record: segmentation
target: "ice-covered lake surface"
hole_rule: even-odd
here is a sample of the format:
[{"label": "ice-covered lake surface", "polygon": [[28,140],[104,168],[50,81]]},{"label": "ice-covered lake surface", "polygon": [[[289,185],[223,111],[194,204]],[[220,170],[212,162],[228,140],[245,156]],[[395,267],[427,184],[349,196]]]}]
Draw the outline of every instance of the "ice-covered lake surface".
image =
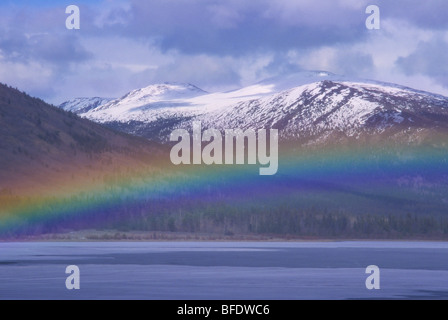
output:
[{"label": "ice-covered lake surface", "polygon": [[[328,299],[448,299],[448,242],[418,242],[344,241],[340,242],[80,242],[46,242],[0,243],[0,299],[155,299],[172,300],[221,299],[225,300]],[[80,290],[68,290],[65,283],[68,276],[65,272],[68,265],[77,265],[80,270]],[[380,270],[380,290],[368,290],[365,283],[369,274],[365,274],[368,265],[377,265]]]}]

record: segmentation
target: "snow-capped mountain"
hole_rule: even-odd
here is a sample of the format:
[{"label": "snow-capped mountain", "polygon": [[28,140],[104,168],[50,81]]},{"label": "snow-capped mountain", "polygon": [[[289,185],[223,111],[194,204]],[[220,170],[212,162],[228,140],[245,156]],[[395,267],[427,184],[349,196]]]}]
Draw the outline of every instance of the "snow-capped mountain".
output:
[{"label": "snow-capped mountain", "polygon": [[[78,98],[64,102],[59,107],[67,111],[71,111],[92,119],[98,122],[116,121],[119,117],[123,121],[127,120],[136,121],[140,120],[146,116],[150,119],[152,118],[147,110],[152,109],[157,109],[164,112],[166,108],[173,109],[173,107],[190,107],[206,105],[210,107],[218,107],[268,95],[290,88],[309,83],[325,80],[341,80],[343,77],[327,72],[321,71],[306,71],[287,76],[270,78],[251,86],[225,93],[216,93],[210,94],[203,90],[191,84],[175,83],[167,83],[151,85],[140,89],[131,91],[124,96],[118,99],[92,98]],[[87,115],[86,112],[96,109]],[[192,99],[200,96],[204,96],[198,99]],[[191,112],[194,108],[188,108]]]},{"label": "snow-capped mountain", "polygon": [[63,110],[72,112],[77,114],[81,114],[89,111],[90,110],[107,103],[113,100],[114,99],[108,98],[92,97],[94,98],[76,98],[65,102],[58,106]]},{"label": "snow-capped mountain", "polygon": [[162,84],[156,84],[140,89],[135,90],[130,92],[121,98],[109,102],[95,109],[95,112],[105,111],[114,116],[126,114],[130,112],[138,112],[155,109],[178,106],[178,102],[187,99],[207,94],[208,93],[191,84],[169,83],[164,83]]},{"label": "snow-capped mountain", "polygon": [[290,89],[267,97],[238,103],[230,108],[226,108],[203,114],[196,118],[203,122],[203,127],[255,129],[264,128],[274,128],[279,129],[280,136],[284,139],[294,139],[309,138],[320,139],[336,133],[356,138],[365,133],[370,134],[381,134],[391,129],[406,130],[410,128],[448,128],[448,98],[441,96],[425,93],[402,87],[381,85],[382,84],[324,80]]},{"label": "snow-capped mountain", "polygon": [[[160,141],[167,141],[171,132],[176,128],[191,129],[191,121],[201,121],[203,129],[210,128],[224,129],[231,128],[253,129],[268,128],[278,128],[281,139],[288,139],[314,141],[323,141],[336,135],[352,138],[358,138],[363,135],[377,135],[386,132],[395,133],[417,128],[448,128],[448,98],[392,84],[348,78],[321,71],[305,72],[284,77],[268,79],[251,86],[224,93],[208,93],[190,84],[160,84],[133,91],[123,97],[80,113],[81,116],[129,133]],[[409,139],[414,139],[410,134]]]}]

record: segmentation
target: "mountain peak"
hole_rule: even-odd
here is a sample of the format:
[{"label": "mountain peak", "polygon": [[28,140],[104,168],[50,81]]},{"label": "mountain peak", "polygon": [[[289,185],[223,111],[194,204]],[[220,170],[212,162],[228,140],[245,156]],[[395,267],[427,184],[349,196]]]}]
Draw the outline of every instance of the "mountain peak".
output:
[{"label": "mountain peak", "polygon": [[146,87],[140,89],[134,90],[125,95],[122,99],[126,99],[127,98],[140,100],[138,101],[154,98],[168,100],[182,98],[189,98],[205,94],[207,94],[207,92],[193,85],[188,83],[168,82],[163,82],[165,83],[152,84]]},{"label": "mountain peak", "polygon": [[335,74],[327,71],[317,70],[306,70],[298,72],[290,73],[279,76],[271,77],[263,80],[257,83],[261,85],[271,85],[276,92],[282,91],[308,84],[316,82],[320,82],[326,80],[339,81],[348,80],[348,78],[344,76]]}]

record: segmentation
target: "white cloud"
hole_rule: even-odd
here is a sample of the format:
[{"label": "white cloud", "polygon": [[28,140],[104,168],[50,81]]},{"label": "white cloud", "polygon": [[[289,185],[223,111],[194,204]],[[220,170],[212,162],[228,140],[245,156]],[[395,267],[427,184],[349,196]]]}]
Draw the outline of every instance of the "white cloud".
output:
[{"label": "white cloud", "polygon": [[[446,91],[429,72],[433,65],[429,62],[421,73],[411,65],[411,61],[420,61],[421,54],[435,58],[447,52],[429,55],[422,49],[417,52],[419,44],[430,43],[435,36],[448,41],[447,23],[434,6],[448,6],[439,0],[428,0],[434,7],[428,7],[414,1],[407,7],[408,13],[403,13],[404,1],[377,1],[382,13],[381,30],[366,30],[364,25],[367,0],[287,0],[281,1],[199,0],[183,1],[155,0],[148,2],[133,0],[105,0],[97,2],[84,2],[81,6],[82,26],[80,32],[68,32],[65,28],[65,11],[58,6],[21,8],[17,3],[14,10],[0,10],[0,81],[7,82],[50,101],[59,101],[65,97],[100,95],[111,97],[118,96],[130,90],[156,82],[169,81],[190,82],[210,91],[231,89],[295,69],[318,69],[399,83],[419,88]],[[409,64],[396,65],[401,56]],[[434,50],[443,50],[433,44]]]},{"label": "white cloud", "polygon": [[9,85],[14,86],[21,90],[31,93],[40,97],[51,95],[55,93],[53,86],[56,76],[51,69],[41,63],[35,61],[27,62],[21,62],[17,61],[15,62],[6,60],[0,53],[0,81]]}]

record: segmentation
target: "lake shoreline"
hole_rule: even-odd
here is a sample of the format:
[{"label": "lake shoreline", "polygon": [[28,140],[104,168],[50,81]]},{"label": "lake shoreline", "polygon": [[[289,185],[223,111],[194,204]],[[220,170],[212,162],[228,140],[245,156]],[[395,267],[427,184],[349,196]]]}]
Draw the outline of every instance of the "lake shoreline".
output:
[{"label": "lake shoreline", "polygon": [[29,235],[21,237],[12,237],[0,239],[0,243],[3,242],[58,242],[62,241],[67,242],[112,242],[116,241],[125,242],[173,242],[177,241],[194,242],[292,242],[311,242],[315,241],[324,242],[355,241],[417,241],[448,242],[448,239],[434,236],[430,237],[390,238],[364,238],[324,237],[326,238],[318,237],[291,235],[250,234],[228,234],[228,235],[208,233],[194,233],[176,232],[154,231],[131,231],[109,230],[81,230],[77,231],[69,231],[62,233],[52,233],[37,235]]}]

